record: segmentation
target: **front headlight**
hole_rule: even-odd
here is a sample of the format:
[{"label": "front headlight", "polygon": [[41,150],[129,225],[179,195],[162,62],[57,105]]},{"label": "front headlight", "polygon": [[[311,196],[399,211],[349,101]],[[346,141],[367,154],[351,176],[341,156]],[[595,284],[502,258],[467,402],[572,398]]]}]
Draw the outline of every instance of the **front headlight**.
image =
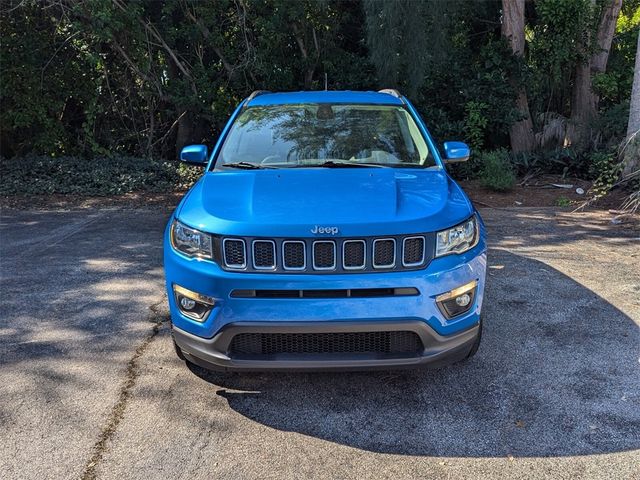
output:
[{"label": "front headlight", "polygon": [[479,235],[478,228],[478,222],[475,214],[469,219],[454,227],[437,233],[436,248],[436,257],[454,253],[462,253],[467,251],[474,247],[478,242]]},{"label": "front headlight", "polygon": [[212,237],[208,234],[188,227],[177,220],[172,224],[170,237],[173,248],[182,253],[190,257],[194,257],[212,259]]}]

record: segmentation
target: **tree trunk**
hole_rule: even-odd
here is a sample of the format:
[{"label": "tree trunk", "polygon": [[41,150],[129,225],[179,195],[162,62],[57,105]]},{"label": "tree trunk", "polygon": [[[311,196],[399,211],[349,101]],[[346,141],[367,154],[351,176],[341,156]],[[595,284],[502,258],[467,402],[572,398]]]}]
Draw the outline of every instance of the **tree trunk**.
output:
[{"label": "tree trunk", "polygon": [[596,116],[597,109],[596,98],[591,89],[591,69],[590,60],[585,62],[581,62],[576,66],[574,76],[574,82],[571,97],[571,118],[567,130],[566,145],[580,146],[584,146],[588,140],[590,135],[589,126]]},{"label": "tree trunk", "polygon": [[[623,0],[610,0],[603,10],[596,35],[596,52],[577,65],[575,71],[571,103],[571,121],[567,133],[566,143],[579,146],[585,144],[589,139],[590,135],[589,126],[597,116],[599,97],[592,91],[592,78],[594,74],[605,72],[617,20]],[[595,6],[595,0],[591,3]]]},{"label": "tree trunk", "polygon": [[634,76],[630,102],[630,111],[627,132],[627,139],[631,137],[633,134],[637,134],[640,129],[640,33],[638,37],[635,61]]},{"label": "tree trunk", "polygon": [[[525,0],[502,0],[502,10],[503,14],[502,33],[509,43],[515,57],[522,57],[524,54],[525,40],[525,34],[524,30],[525,22],[524,10],[525,6]],[[514,123],[510,128],[510,140],[512,151],[516,152],[527,151],[531,151],[535,145],[535,139],[532,121],[528,105],[528,100],[526,90],[523,86],[518,86],[518,94],[516,102],[517,109],[524,118]]]},{"label": "tree trunk", "polygon": [[627,175],[640,170],[640,35],[639,33],[635,60],[634,77],[631,95],[629,119],[627,133],[627,145],[624,157],[624,167],[623,174]]}]

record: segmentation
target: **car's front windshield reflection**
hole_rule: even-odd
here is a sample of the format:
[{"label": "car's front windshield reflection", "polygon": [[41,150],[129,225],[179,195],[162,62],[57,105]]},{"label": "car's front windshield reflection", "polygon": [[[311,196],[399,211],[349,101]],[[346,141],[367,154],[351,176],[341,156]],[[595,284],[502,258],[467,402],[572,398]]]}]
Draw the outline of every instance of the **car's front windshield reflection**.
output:
[{"label": "car's front windshield reflection", "polygon": [[266,167],[279,168],[366,166],[387,166],[430,167],[436,165],[426,143],[410,113],[403,107],[384,105],[326,104],[303,104],[299,105],[277,105],[246,108],[237,118],[226,139],[216,161],[216,170],[227,167],[242,168],[252,168],[249,164]]}]

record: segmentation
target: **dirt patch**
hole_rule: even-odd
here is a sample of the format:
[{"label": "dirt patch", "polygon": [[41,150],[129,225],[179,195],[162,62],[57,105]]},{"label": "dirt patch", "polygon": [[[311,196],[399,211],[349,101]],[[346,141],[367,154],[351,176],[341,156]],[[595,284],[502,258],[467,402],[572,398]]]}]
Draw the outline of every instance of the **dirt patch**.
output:
[{"label": "dirt patch", "polygon": [[[480,180],[471,180],[458,182],[477,206],[492,207],[566,207],[575,209],[589,198],[588,192],[592,185],[589,181],[573,178],[564,178],[560,176],[548,175],[525,180],[519,179],[514,189],[508,192],[494,192],[482,186]],[[604,198],[590,204],[590,209],[618,209],[622,204],[629,193],[621,189],[616,189]],[[581,189],[583,193],[578,193],[576,189]]]},{"label": "dirt patch", "polygon": [[[563,207],[574,209],[587,200],[591,182],[574,178],[565,178],[549,175],[526,180],[520,179],[514,189],[508,192],[494,192],[482,186],[480,180],[464,180],[459,183],[475,204],[480,207],[502,208],[507,207]],[[117,196],[91,196],[55,194],[24,196],[8,196],[0,197],[0,208],[27,209],[51,208],[60,209],[78,209],[102,207],[136,208],[154,206],[172,208],[176,206],[184,195],[184,190],[167,193],[136,192]],[[619,209],[629,192],[619,189],[613,191],[606,197],[591,204],[588,209]],[[584,193],[580,194],[576,192],[579,187]]]}]

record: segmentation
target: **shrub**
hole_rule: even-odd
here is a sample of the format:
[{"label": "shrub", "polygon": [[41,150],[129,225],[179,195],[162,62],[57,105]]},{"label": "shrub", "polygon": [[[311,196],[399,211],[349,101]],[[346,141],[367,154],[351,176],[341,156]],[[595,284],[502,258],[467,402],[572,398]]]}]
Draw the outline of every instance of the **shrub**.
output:
[{"label": "shrub", "polygon": [[192,167],[173,161],[164,161],[142,158],[118,156],[89,159],[68,156],[64,157],[31,156],[31,157],[4,159],[0,160],[0,195],[67,194],[102,196],[122,194],[136,191],[167,192],[187,189],[203,172],[196,167]]},{"label": "shrub", "polygon": [[490,152],[487,152],[482,155],[482,170],[480,178],[484,186],[492,190],[501,192],[511,190],[513,187],[516,179],[510,159],[507,151],[502,149]]},{"label": "shrub", "polygon": [[485,131],[488,124],[488,119],[485,113],[489,106],[483,102],[471,101],[465,105],[466,118],[465,119],[465,132],[468,143],[475,150],[479,150],[483,147],[484,141]]},{"label": "shrub", "polygon": [[564,177],[568,175],[584,176],[586,173],[588,161],[585,154],[572,148],[560,148],[556,149],[533,152],[524,152],[513,154],[511,158],[516,171],[519,175],[543,173],[561,174]]},{"label": "shrub", "polygon": [[472,149],[470,158],[467,162],[455,163],[447,165],[447,169],[456,180],[467,180],[479,178],[482,172],[482,154],[477,154]]},{"label": "shrub", "polygon": [[617,157],[615,152],[593,152],[589,154],[589,175],[594,181],[590,192],[595,199],[601,198],[611,190],[619,178],[622,170],[622,164],[617,161]]}]

